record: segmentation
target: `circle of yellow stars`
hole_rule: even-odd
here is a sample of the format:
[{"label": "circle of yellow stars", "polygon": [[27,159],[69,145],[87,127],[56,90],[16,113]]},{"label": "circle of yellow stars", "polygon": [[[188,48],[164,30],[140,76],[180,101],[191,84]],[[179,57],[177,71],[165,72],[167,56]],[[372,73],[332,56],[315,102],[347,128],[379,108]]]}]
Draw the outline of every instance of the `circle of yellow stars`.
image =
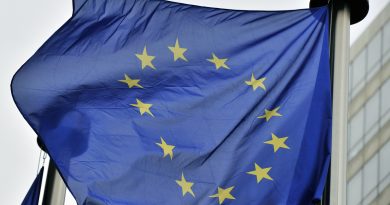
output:
[{"label": "circle of yellow stars", "polygon": [[[245,172],[246,174],[255,176],[258,185],[263,180],[273,181],[273,179],[269,173],[273,167],[267,167],[263,168],[255,162],[254,165],[254,170]],[[156,57],[149,54],[145,44],[142,53],[136,53],[135,55],[140,62],[141,71],[147,68],[154,70],[157,69],[153,63]],[[218,203],[221,204],[225,202],[225,200],[234,200],[236,199],[232,193],[235,186],[232,186],[224,188],[218,186],[215,194],[208,196],[211,198],[218,198]],[[279,137],[273,133],[271,133],[271,139],[264,142],[264,144],[271,145],[274,153],[281,149],[291,149],[286,143],[288,137]],[[189,61],[185,55],[185,53],[188,49],[180,46],[179,38],[176,38],[175,44],[167,47],[172,53],[174,62],[181,60],[187,62]],[[187,180],[182,171],[181,178],[175,181],[176,183],[181,189],[182,196],[190,195],[192,197],[196,196],[193,190],[195,183]],[[253,91],[255,91],[259,88],[266,92],[266,84],[265,86],[266,77],[261,77],[257,78],[253,72],[248,80],[244,82],[247,86],[251,86]],[[160,141],[155,143],[162,151],[162,158],[169,156],[170,160],[173,160],[175,146],[167,143],[163,137],[160,137]],[[129,105],[138,108],[140,114],[142,117],[145,113],[154,118],[154,116],[151,110],[153,104],[144,102],[136,97],[135,103]],[[229,70],[230,68],[227,63],[228,58],[220,58],[215,53],[211,53],[211,58],[205,59],[209,62],[213,64],[216,70],[223,68]],[[141,84],[141,80],[132,77],[125,73],[123,79],[117,80],[121,83],[126,84],[128,88],[132,88],[145,89]],[[267,122],[276,117],[283,117],[279,112],[281,106],[279,106],[268,110],[270,109],[264,109],[264,114],[257,117],[259,119],[263,119]]]}]

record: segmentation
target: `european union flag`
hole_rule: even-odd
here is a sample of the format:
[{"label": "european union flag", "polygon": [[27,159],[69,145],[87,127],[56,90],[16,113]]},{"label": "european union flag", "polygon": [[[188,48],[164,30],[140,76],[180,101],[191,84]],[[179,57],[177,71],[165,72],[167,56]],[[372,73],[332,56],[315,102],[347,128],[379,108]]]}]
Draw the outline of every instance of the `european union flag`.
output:
[{"label": "european union flag", "polygon": [[12,84],[14,99],[22,114],[44,143],[68,187],[79,204],[119,204],[152,205],[200,204],[277,205],[309,204],[321,194],[329,163],[329,149],[331,118],[328,41],[328,11],[326,7],[287,11],[242,11],[207,8],[162,1],[138,0],[74,0],[74,15],[55,33],[15,75]]}]

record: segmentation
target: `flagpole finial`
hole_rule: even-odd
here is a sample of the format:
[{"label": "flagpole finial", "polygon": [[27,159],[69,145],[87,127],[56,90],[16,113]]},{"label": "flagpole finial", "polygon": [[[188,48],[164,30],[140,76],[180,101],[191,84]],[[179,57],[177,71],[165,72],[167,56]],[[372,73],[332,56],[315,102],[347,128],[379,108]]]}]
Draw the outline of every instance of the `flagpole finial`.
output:
[{"label": "flagpole finial", "polygon": [[[351,15],[350,18],[350,23],[351,25],[359,22],[364,19],[367,15],[369,10],[369,1],[367,0],[344,0],[349,3]],[[310,5],[310,8],[322,6],[324,6],[328,4],[329,0],[310,0],[309,7]]]}]

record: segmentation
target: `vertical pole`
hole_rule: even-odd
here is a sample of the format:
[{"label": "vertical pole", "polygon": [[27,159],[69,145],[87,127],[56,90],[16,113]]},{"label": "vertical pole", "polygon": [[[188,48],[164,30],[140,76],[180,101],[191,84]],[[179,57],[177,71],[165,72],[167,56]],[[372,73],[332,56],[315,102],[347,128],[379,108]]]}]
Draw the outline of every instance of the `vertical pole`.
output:
[{"label": "vertical pole", "polygon": [[333,77],[332,92],[333,97],[332,110],[333,115],[332,132],[331,174],[330,187],[330,200],[329,204],[334,205],[346,205],[346,176],[347,154],[347,123],[348,101],[348,89],[349,49],[350,15],[350,8],[346,0],[333,0],[331,6],[332,10],[331,17],[331,72]]},{"label": "vertical pole", "polygon": [[46,181],[43,200],[42,203],[44,205],[63,205],[65,201],[65,196],[66,188],[64,183],[52,160],[50,160],[47,176]]}]

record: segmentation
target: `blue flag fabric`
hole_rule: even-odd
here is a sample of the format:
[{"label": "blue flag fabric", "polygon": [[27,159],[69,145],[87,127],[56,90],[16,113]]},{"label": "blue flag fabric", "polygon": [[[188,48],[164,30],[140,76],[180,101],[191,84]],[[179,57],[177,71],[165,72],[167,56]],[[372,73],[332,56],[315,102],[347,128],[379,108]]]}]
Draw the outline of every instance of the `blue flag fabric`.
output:
[{"label": "blue flag fabric", "polygon": [[22,205],[38,205],[39,201],[40,192],[42,181],[43,174],[44,170],[44,168],[43,166],[40,170],[40,171],[30,188],[24,199],[21,204]]},{"label": "blue flag fabric", "polygon": [[161,1],[133,0],[75,0],[73,15],[23,66],[14,77],[12,87],[15,102],[25,118],[42,140],[78,204],[134,204],[138,205],[213,204],[231,204],[302,205],[309,204],[321,194],[329,163],[329,149],[331,118],[328,41],[328,12],[326,7],[287,11],[239,11],[200,7]]}]

